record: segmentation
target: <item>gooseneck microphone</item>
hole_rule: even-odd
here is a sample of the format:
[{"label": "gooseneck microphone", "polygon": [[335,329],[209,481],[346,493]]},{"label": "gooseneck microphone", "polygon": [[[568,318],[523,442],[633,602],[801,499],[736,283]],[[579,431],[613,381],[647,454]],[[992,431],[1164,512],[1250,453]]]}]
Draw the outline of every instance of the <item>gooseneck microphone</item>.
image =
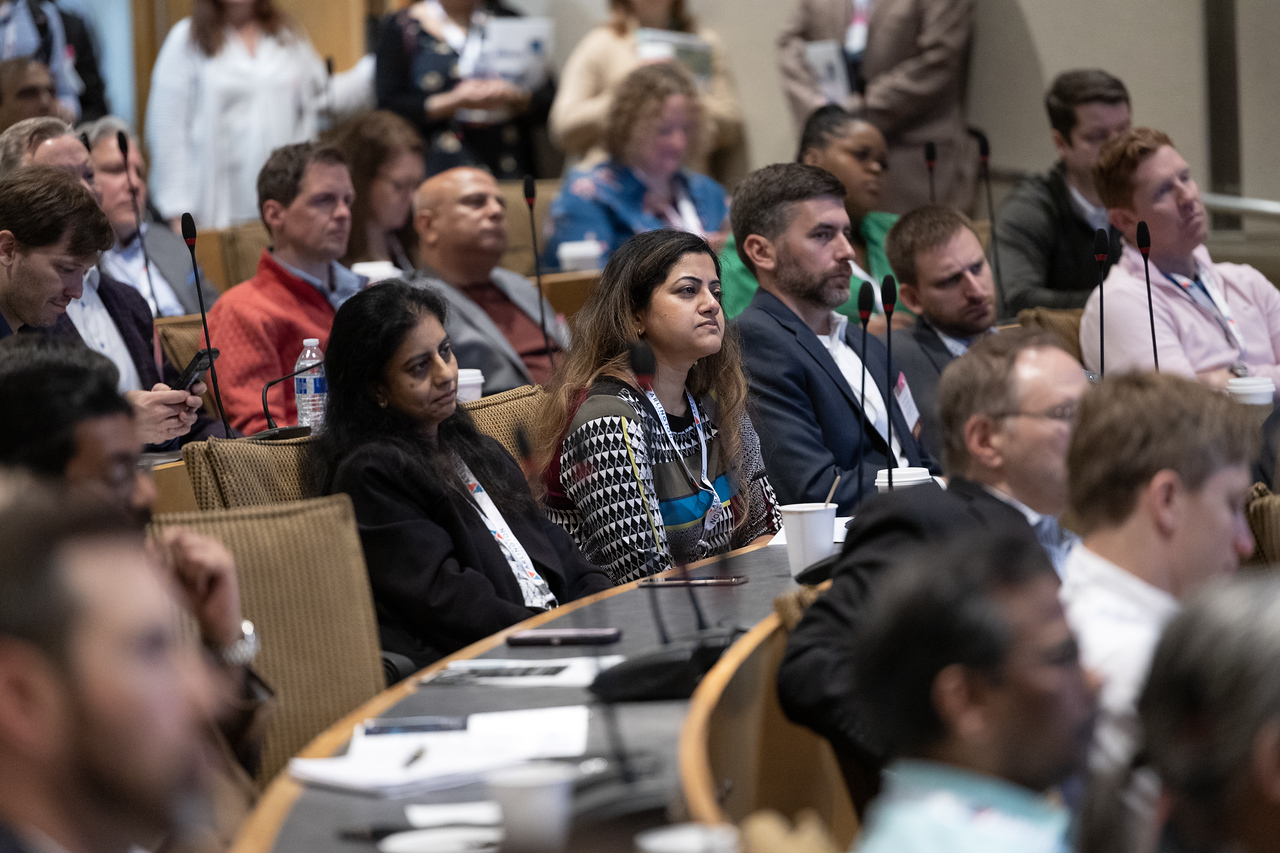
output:
[{"label": "gooseneck microphone", "polygon": [[315,367],[317,362],[309,362],[286,375],[270,380],[263,385],[261,396],[262,407],[269,429],[253,434],[251,438],[266,441],[303,437],[311,434],[311,426],[292,426],[278,427],[274,421],[268,407],[267,393],[270,388],[286,380],[294,377]]},{"label": "gooseneck microphone", "polygon": [[859,410],[860,432],[857,456],[857,468],[858,472],[857,493],[855,506],[860,505],[863,498],[863,488],[864,478],[862,470],[865,453],[865,445],[867,440],[865,404],[866,396],[866,374],[865,359],[867,344],[868,324],[874,311],[874,288],[870,281],[862,281],[858,294],[858,311],[861,328],[861,337],[864,368],[861,373],[861,385],[859,401],[860,411]]},{"label": "gooseneck microphone", "polygon": [[129,140],[127,134],[122,130],[117,132],[117,143],[123,159],[127,185],[131,198],[131,205],[134,213],[137,235],[144,260],[144,267],[150,300],[154,305],[154,312],[159,316],[159,304],[152,277],[149,255],[143,231],[141,211],[138,201],[138,190],[133,178],[129,162]]},{"label": "gooseneck microphone", "polygon": [[[189,251],[207,350],[212,348],[207,321],[207,313],[203,298],[199,267],[196,260],[195,250],[197,235],[196,227],[192,215],[188,212],[182,214],[181,221],[182,235]],[[220,394],[215,364],[211,362],[209,372],[219,415],[222,421],[226,438],[230,439],[234,437],[228,423]]]},{"label": "gooseneck microphone", "polygon": [[553,369],[555,365],[554,354],[547,329],[545,314],[545,301],[543,288],[541,264],[537,238],[537,231],[534,215],[536,196],[536,183],[533,176],[526,174],[523,181],[523,192],[529,215],[537,286],[539,301],[539,322],[549,360]]},{"label": "gooseneck microphone", "polygon": [[331,129],[335,122],[335,118],[333,96],[333,81],[335,65],[333,57],[326,57],[325,61],[326,71],[326,79],[325,90],[326,98],[326,108]]},{"label": "gooseneck microphone", "polygon": [[968,131],[977,141],[979,149],[979,158],[981,177],[984,184],[987,202],[993,267],[997,291],[1003,296],[1003,292],[998,252],[998,242],[996,238],[992,187],[989,168],[990,158],[990,148],[988,139],[982,130],[970,127]]},{"label": "gooseneck microphone", "polygon": [[935,170],[937,158],[937,153],[936,144],[931,141],[927,141],[924,147],[924,154],[928,175],[930,204],[936,204],[935,183]]},{"label": "gooseneck microphone", "polygon": [[[887,385],[886,392],[888,463],[887,484],[888,491],[893,492],[893,472],[897,462],[892,446],[892,405],[894,394],[892,363],[892,331],[891,320],[897,297],[897,287],[893,275],[885,275],[882,284],[882,302],[886,318],[886,345],[887,349],[886,366]],[[866,351],[864,346],[863,355],[865,360]]]},{"label": "gooseneck microphone", "polygon": [[1152,295],[1149,270],[1150,234],[1149,227],[1145,221],[1139,221],[1137,225],[1136,242],[1144,262],[1144,271],[1146,283],[1153,356],[1155,371],[1159,373],[1158,347],[1157,347]]},{"label": "gooseneck microphone", "polygon": [[1095,259],[1098,267],[1099,319],[1099,377],[1105,376],[1105,337],[1104,270],[1109,252],[1109,239],[1108,232],[1104,229],[1097,229],[1095,233],[1094,246]]}]

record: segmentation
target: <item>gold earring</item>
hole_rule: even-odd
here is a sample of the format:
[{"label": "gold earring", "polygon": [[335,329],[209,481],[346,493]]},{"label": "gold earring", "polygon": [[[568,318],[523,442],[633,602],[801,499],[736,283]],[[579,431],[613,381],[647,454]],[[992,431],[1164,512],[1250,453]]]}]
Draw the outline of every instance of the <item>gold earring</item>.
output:
[{"label": "gold earring", "polygon": [[378,402],[379,407],[384,409],[387,408],[388,402],[384,399],[379,398],[377,402]]}]

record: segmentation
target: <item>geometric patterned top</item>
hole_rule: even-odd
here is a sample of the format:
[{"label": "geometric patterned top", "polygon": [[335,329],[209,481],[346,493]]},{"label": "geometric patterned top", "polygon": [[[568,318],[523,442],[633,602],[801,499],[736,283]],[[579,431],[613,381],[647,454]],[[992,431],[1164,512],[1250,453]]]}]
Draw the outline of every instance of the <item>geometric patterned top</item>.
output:
[{"label": "geometric patterned top", "polygon": [[[668,416],[675,448],[647,403],[635,389],[613,379],[602,379],[593,386],[572,420],[560,450],[560,483],[551,485],[546,514],[571,534],[588,560],[605,569],[617,585],[746,545],[761,535],[777,532],[782,526],[776,498],[766,476],[757,434],[745,415],[741,427],[742,449],[736,470],[724,466],[715,422],[718,414],[713,401],[698,401],[708,445],[708,476],[725,510],[710,530],[702,522],[714,498],[695,481],[701,469],[701,450],[693,419]],[[742,506],[739,490],[742,483],[748,484],[750,497],[747,520],[739,526]]]}]

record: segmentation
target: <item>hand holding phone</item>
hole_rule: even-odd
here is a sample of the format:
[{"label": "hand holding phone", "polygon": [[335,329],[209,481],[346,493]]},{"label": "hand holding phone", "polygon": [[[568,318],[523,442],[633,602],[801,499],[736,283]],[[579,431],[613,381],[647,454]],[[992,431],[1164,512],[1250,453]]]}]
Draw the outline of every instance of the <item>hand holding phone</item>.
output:
[{"label": "hand holding phone", "polygon": [[220,353],[217,348],[199,349],[184,369],[177,383],[174,387],[191,393],[193,387],[201,380],[204,375],[213,365]]}]

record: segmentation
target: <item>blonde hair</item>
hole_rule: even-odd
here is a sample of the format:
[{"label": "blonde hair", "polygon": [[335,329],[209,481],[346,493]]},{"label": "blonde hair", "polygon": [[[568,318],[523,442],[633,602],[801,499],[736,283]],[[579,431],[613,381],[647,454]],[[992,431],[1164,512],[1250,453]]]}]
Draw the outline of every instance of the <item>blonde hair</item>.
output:
[{"label": "blonde hair", "polygon": [[700,124],[701,106],[696,86],[692,78],[682,67],[668,61],[639,67],[630,73],[618,86],[608,112],[604,141],[608,153],[615,161],[623,162],[637,125],[659,111],[668,98],[675,95],[682,95],[687,99],[689,107],[689,151],[695,150]]}]

